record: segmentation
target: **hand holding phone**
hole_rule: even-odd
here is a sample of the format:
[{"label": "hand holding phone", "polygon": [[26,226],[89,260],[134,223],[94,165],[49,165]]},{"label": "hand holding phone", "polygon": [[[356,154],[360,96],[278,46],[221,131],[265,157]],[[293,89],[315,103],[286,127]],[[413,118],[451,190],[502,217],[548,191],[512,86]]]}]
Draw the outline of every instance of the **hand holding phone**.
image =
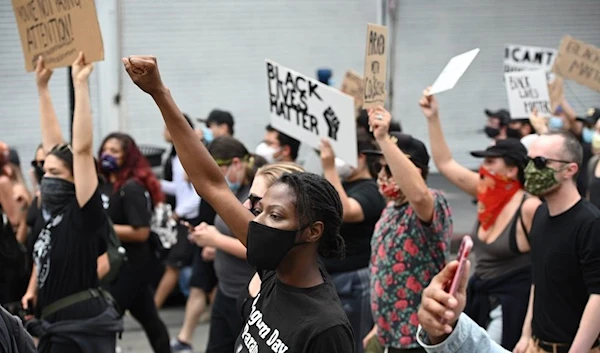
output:
[{"label": "hand holding phone", "polygon": [[465,269],[465,264],[470,254],[471,250],[473,246],[473,242],[470,236],[464,236],[460,246],[457,261],[458,259],[459,264],[452,281],[447,292],[453,296],[457,295],[456,294],[457,288]]}]

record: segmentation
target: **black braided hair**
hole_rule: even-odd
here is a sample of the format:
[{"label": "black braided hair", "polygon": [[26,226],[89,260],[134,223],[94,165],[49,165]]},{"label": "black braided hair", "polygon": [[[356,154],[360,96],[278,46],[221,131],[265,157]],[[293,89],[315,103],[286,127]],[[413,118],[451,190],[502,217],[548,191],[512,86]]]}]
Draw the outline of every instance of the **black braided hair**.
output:
[{"label": "black braided hair", "polygon": [[319,241],[318,251],[321,256],[327,258],[338,258],[343,259],[345,255],[345,242],[339,232],[342,221],[343,210],[341,201],[338,193],[332,185],[324,178],[315,174],[309,173],[296,173],[290,174],[286,173],[274,183],[281,183],[286,185],[291,188],[296,200],[295,204],[300,227],[318,221],[323,222],[324,226],[323,233]]}]

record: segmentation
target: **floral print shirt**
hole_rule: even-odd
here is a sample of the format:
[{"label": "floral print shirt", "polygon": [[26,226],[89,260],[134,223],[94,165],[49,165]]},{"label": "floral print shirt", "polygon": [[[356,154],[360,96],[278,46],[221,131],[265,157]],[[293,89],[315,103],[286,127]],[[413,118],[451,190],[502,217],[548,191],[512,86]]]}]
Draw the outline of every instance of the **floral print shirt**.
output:
[{"label": "floral print shirt", "polygon": [[444,195],[439,191],[430,189],[434,199],[434,210],[431,224],[426,224],[419,219],[409,202],[397,207],[393,202],[385,208],[379,221],[376,226],[371,242],[370,276],[371,280],[371,307],[375,323],[378,327],[378,340],[384,346],[399,349],[408,349],[421,347],[416,340],[418,324],[417,312],[420,304],[423,289],[428,286],[430,281],[445,265],[449,251],[450,239],[453,229],[450,207]]}]

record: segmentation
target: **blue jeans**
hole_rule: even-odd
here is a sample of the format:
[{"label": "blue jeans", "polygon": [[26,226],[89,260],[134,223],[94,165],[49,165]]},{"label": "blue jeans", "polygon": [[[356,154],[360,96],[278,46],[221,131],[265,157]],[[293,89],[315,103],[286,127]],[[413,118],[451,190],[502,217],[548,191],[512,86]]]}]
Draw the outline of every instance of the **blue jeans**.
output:
[{"label": "blue jeans", "polygon": [[370,290],[369,271],[367,267],[359,270],[333,274],[331,276],[337,292],[354,332],[355,342],[355,353],[363,353],[362,339],[372,330],[374,324],[370,307]]}]

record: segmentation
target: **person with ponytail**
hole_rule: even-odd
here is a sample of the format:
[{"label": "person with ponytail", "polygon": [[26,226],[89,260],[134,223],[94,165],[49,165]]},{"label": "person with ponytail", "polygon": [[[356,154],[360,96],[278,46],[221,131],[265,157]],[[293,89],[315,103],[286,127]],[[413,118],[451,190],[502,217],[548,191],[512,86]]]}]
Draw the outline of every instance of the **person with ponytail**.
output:
[{"label": "person with ponytail", "polygon": [[155,206],[164,201],[164,196],[159,182],[146,159],[131,136],[124,133],[116,132],[108,135],[102,142],[98,155],[101,174],[105,180],[102,189],[104,205],[114,225],[114,230],[126,251],[127,261],[123,263],[116,279],[107,287],[118,304],[122,315],[127,309],[144,329],[155,353],[170,353],[169,335],[165,325],[159,316],[155,304],[151,284],[152,277],[148,265],[153,256],[149,242],[152,213]]},{"label": "person with ponytail", "polygon": [[233,172],[217,163],[202,143],[196,139],[194,130],[188,125],[161,78],[155,56],[134,56],[123,59],[124,66],[134,83],[154,99],[171,134],[180,159],[198,194],[212,205],[231,231],[246,248],[247,260],[259,275],[262,283],[259,292],[252,301],[248,301],[249,313],[236,340],[234,353],[242,353],[271,351],[302,353],[314,352],[355,353],[353,332],[329,275],[320,268],[319,256],[327,258],[343,257],[345,252],[344,241],[339,233],[343,213],[341,200],[335,188],[323,177],[308,173],[297,173],[285,174],[274,182],[267,190],[262,200],[258,201],[252,212],[242,205],[230,187]]}]

